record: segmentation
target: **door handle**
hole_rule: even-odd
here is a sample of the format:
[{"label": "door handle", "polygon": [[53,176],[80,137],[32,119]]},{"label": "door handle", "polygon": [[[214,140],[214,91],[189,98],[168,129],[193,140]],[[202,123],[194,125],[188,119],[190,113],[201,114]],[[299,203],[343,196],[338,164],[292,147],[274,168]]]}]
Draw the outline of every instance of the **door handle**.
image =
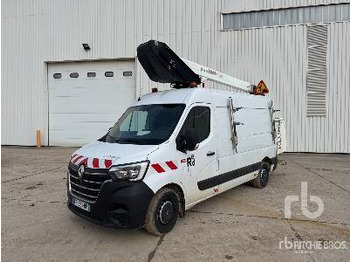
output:
[{"label": "door handle", "polygon": [[215,152],[211,151],[210,150],[207,154],[207,156],[211,156],[215,155]]}]

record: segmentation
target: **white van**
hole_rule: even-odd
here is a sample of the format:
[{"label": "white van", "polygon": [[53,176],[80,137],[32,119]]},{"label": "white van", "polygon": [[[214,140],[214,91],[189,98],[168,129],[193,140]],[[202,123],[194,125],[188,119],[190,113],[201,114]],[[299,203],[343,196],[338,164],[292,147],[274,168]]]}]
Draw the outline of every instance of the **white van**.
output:
[{"label": "white van", "polygon": [[250,181],[255,187],[264,188],[268,183],[270,171],[276,168],[277,160],[277,149],[272,104],[269,97],[244,93],[218,91],[204,88],[180,88],[145,95],[129,107],[107,134],[97,141],[85,146],[73,153],[68,168],[68,208],[76,214],[99,224],[116,227],[142,227],[154,234],[161,235],[170,231],[174,226],[178,217],[184,216],[185,211],[202,201],[239,185]]}]

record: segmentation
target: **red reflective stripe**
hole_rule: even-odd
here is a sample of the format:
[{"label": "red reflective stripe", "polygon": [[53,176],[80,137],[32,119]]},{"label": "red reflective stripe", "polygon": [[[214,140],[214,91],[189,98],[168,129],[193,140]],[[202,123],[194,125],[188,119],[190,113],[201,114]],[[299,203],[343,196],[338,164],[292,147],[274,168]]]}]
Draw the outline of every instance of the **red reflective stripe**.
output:
[{"label": "red reflective stripe", "polygon": [[87,158],[85,158],[81,160],[78,165],[80,165],[84,163],[85,167],[86,166],[87,160]]},{"label": "red reflective stripe", "polygon": [[161,173],[166,171],[157,163],[158,164],[154,164],[150,165],[157,171],[155,172]]},{"label": "red reflective stripe", "polygon": [[78,160],[84,157],[80,155],[81,156],[79,156],[76,158],[75,159],[73,162],[73,163],[77,163]]},{"label": "red reflective stripe", "polygon": [[72,159],[78,155],[76,154],[75,154],[71,156],[71,160]]},{"label": "red reflective stripe", "polygon": [[80,156],[77,154],[73,155],[71,158],[71,162],[75,162],[73,161],[78,157]]},{"label": "red reflective stripe", "polygon": [[107,159],[106,158],[105,163],[106,168],[109,168],[112,164],[112,160]]},{"label": "red reflective stripe", "polygon": [[174,170],[178,169],[177,168],[177,167],[174,163],[173,161],[166,161],[167,166],[171,169]]},{"label": "red reflective stripe", "polygon": [[99,168],[99,159],[97,158],[93,158],[93,163],[92,161],[93,168]]}]

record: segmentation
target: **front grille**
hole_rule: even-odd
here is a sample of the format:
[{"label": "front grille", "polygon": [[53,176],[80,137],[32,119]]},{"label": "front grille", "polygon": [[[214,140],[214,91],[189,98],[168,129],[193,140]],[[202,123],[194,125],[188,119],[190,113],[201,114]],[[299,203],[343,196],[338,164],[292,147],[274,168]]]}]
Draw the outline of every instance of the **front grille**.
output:
[{"label": "front grille", "polygon": [[82,179],[79,179],[78,170],[79,166],[73,165],[75,164],[70,164],[68,168],[69,181],[70,185],[70,189],[71,193],[77,197],[90,202],[94,202],[97,200],[102,184],[106,181],[111,179],[108,174],[108,170],[104,169],[92,169],[86,168]]}]

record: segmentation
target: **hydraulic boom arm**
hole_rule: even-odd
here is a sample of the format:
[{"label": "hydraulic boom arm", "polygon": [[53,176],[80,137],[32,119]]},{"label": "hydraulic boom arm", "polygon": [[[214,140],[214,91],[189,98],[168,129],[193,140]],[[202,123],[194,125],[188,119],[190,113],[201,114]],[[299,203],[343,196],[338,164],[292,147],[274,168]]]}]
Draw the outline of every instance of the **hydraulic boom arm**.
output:
[{"label": "hydraulic boom arm", "polygon": [[245,92],[250,92],[252,87],[253,86],[249,83],[233,77],[210,68],[198,64],[183,58],[182,59],[188,67],[202,79],[206,79],[211,81],[229,86]]}]

